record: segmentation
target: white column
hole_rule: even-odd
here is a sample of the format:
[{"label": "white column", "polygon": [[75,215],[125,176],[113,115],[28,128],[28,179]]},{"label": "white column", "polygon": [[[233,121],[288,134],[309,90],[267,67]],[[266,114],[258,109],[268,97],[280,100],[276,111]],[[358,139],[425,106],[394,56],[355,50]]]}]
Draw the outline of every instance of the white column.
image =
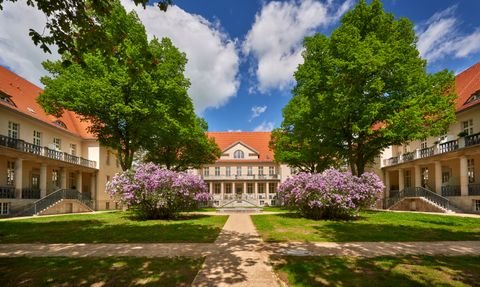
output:
[{"label": "white column", "polygon": [[82,192],[83,186],[82,172],[80,172],[82,171],[78,172],[77,177],[76,187],[78,192]]},{"label": "white column", "polygon": [[246,190],[247,182],[243,182],[243,187],[242,198],[243,196],[246,197],[247,190],[246,192]]},{"label": "white column", "polygon": [[47,194],[47,165],[46,163],[42,163],[41,165],[40,172],[40,197],[42,198],[46,196]]},{"label": "white column", "polygon": [[66,168],[61,168],[60,173],[60,188],[62,189],[66,189],[67,187],[67,173]]},{"label": "white column", "polygon": [[420,187],[421,185],[421,171],[420,166],[416,165],[414,167],[414,179],[415,187]]},{"label": "white column", "polygon": [[434,169],[435,175],[435,187],[436,193],[437,193],[441,195],[442,177],[442,169],[440,161],[435,161],[434,163],[435,167],[435,171]]},{"label": "white column", "polygon": [[460,184],[461,196],[468,196],[468,162],[466,157],[465,156],[461,156],[463,157],[460,157]]},{"label": "white column", "polygon": [[399,183],[398,187],[399,191],[404,189],[404,169],[400,168],[398,171],[398,185]]},{"label": "white column", "polygon": [[269,188],[270,182],[267,182],[265,185],[266,191],[265,189],[265,193],[266,199],[269,199]]},{"label": "white column", "polygon": [[254,193],[255,199],[258,199],[258,182],[255,182],[254,185]]},{"label": "white column", "polygon": [[221,182],[221,189],[220,198],[222,201],[224,197],[225,187],[225,183],[223,182]]},{"label": "white column", "polygon": [[96,200],[97,196],[96,195],[96,175],[95,173],[91,175],[91,181],[90,186],[92,199]]},{"label": "white column", "polygon": [[22,198],[23,180],[23,159],[16,159],[15,164],[15,181],[16,197],[18,198]]}]

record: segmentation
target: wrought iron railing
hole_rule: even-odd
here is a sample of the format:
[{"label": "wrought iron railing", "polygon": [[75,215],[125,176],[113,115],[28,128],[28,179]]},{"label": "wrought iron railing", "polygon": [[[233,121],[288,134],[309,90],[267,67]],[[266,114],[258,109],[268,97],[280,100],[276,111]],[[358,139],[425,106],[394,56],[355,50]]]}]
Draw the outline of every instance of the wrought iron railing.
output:
[{"label": "wrought iron railing", "polygon": [[441,192],[442,196],[460,196],[461,194],[461,190],[459,185],[447,185],[441,187]]},{"label": "wrought iron railing", "polygon": [[454,140],[439,144],[438,148],[438,152],[441,153],[449,152],[457,150],[459,148],[458,141],[459,140]]},{"label": "wrought iron railing", "polygon": [[387,208],[389,208],[401,200],[406,197],[422,197],[446,209],[450,209],[450,203],[448,199],[423,187],[412,187],[410,188],[406,188],[400,191],[397,195],[393,197],[389,197],[386,202]]},{"label": "wrought iron railing", "polygon": [[465,146],[469,146],[473,145],[480,144],[480,133],[476,133],[476,134],[469,135],[465,137]]},{"label": "wrought iron railing", "polygon": [[15,149],[24,152],[45,157],[70,163],[84,166],[92,168],[96,168],[96,162],[79,157],[63,152],[32,144],[19,139],[11,138],[0,134],[0,146],[3,146]]},{"label": "wrought iron railing", "polygon": [[468,195],[472,196],[475,195],[480,195],[480,183],[471,183],[469,184],[468,185]]},{"label": "wrought iron railing", "polygon": [[407,152],[409,153],[404,153],[402,156],[402,161],[409,161],[414,160],[415,157],[415,153],[413,152]]},{"label": "wrought iron railing", "polygon": [[94,203],[89,193],[82,193],[76,190],[70,189],[60,189],[36,201],[30,206],[14,215],[19,216],[25,216],[38,214],[50,206],[62,200],[67,199],[71,199],[78,200],[92,209],[94,208]]},{"label": "wrought iron railing", "polygon": [[36,188],[23,188],[21,194],[22,199],[39,199],[40,197],[40,189]]},{"label": "wrought iron railing", "polygon": [[0,198],[15,198],[15,187],[11,186],[0,186]]}]

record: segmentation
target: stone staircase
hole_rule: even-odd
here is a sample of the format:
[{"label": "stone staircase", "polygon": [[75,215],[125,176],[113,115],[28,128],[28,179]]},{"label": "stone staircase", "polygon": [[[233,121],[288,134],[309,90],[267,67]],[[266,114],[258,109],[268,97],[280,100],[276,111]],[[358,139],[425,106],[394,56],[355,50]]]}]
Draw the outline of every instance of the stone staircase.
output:
[{"label": "stone staircase", "polygon": [[395,210],[421,211],[449,213],[462,213],[463,211],[451,204],[451,202],[446,198],[432,191],[422,187],[414,187],[410,188],[405,188],[386,200],[386,209]]}]

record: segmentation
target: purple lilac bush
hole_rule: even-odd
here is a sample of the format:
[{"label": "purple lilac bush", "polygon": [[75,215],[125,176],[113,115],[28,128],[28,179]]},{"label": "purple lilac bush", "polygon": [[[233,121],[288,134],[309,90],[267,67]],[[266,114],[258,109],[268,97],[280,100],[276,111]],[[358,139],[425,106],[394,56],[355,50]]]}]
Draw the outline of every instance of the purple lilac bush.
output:
[{"label": "purple lilac bush", "polygon": [[384,187],[383,183],[377,175],[373,173],[364,173],[360,177],[354,176],[349,172],[341,172],[334,169],[330,169],[318,174],[300,173],[289,178],[279,186],[279,195],[285,205],[300,212],[303,216],[314,219],[346,219],[351,218],[356,215],[361,208],[371,207],[375,202],[377,195],[382,192]]},{"label": "purple lilac bush", "polygon": [[142,218],[151,219],[167,219],[176,217],[179,212],[190,210],[196,207],[199,202],[208,202],[211,198],[206,185],[200,177],[183,172],[177,172],[162,168],[152,163],[141,164],[135,171],[128,171],[115,175],[110,182],[107,183],[107,191],[111,197],[125,205],[130,209],[136,211]]}]

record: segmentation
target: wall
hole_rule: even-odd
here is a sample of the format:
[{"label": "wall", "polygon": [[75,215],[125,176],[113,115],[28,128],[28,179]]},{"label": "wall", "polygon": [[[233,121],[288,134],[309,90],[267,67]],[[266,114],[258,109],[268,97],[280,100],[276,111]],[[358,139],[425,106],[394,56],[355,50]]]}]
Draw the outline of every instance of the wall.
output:
[{"label": "wall", "polygon": [[413,211],[432,212],[436,212],[445,213],[444,209],[439,208],[431,203],[420,198],[406,198],[401,201],[389,209],[394,210]]}]

